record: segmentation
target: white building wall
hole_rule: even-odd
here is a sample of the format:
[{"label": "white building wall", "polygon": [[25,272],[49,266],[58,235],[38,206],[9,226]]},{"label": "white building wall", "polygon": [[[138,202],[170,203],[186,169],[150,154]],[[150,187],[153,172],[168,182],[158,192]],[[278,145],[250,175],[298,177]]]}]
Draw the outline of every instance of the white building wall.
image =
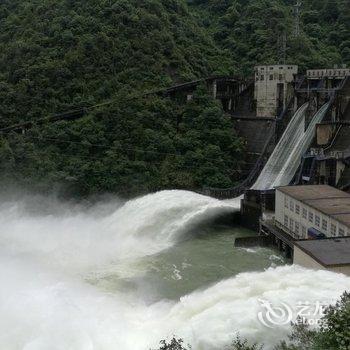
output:
[{"label": "white building wall", "polygon": [[276,208],[275,219],[282,229],[293,236],[298,239],[307,239],[308,237],[307,233],[309,228],[314,228],[329,237],[350,236],[350,229],[340,223],[332,218],[289,196],[278,190],[276,190]]},{"label": "white building wall", "polygon": [[309,269],[322,270],[327,270],[338,273],[342,273],[346,275],[350,276],[350,265],[347,265],[335,267],[331,267],[327,268],[320,264],[310,256],[304,252],[299,248],[296,246],[294,246],[294,250],[293,263],[304,267]]},{"label": "white building wall", "polygon": [[329,270],[333,272],[345,274],[345,275],[350,276],[350,266],[348,265],[345,266],[333,267],[330,269]]},{"label": "white building wall", "polygon": [[294,246],[294,248],[293,263],[304,267],[310,269],[315,269],[317,270],[324,269],[324,267],[311,257],[296,246]]},{"label": "white building wall", "polygon": [[278,98],[278,88],[279,84],[283,84],[283,105],[285,106],[290,94],[290,86],[294,79],[294,75],[298,73],[298,66],[292,65],[273,65],[269,66],[265,65],[255,67],[255,99],[257,102],[257,117],[273,117],[277,116]]}]

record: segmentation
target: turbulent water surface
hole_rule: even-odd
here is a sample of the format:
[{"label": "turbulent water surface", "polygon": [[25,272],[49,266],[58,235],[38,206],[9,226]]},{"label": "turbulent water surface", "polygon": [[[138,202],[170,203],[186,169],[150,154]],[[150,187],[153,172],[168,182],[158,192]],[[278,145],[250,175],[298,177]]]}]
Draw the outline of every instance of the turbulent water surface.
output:
[{"label": "turbulent water surface", "polygon": [[272,329],[262,325],[257,316],[261,307],[259,300],[264,299],[276,302],[285,302],[293,307],[300,301],[334,300],[346,289],[350,289],[350,278],[322,271],[308,271],[298,267],[285,265],[284,259],[275,252],[266,248],[246,249],[234,248],[234,237],[250,234],[242,229],[204,224],[211,218],[237,209],[237,201],[223,202],[186,191],[165,191],[124,203],[110,200],[101,204],[86,208],[61,203],[37,197],[29,197],[19,200],[1,200],[0,217],[0,349],[51,350],[111,350],[148,349],[156,346],[159,340],[176,334],[192,344],[194,349],[202,350],[219,349],[230,343],[237,332],[254,341],[262,341],[270,347],[289,332],[289,324]]}]

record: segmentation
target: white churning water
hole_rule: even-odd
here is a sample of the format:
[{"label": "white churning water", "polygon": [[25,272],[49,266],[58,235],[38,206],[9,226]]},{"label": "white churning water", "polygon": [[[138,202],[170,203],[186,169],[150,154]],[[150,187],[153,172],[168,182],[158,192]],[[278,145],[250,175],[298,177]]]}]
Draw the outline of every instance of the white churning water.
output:
[{"label": "white churning water", "polygon": [[[198,350],[219,349],[222,345],[229,344],[236,331],[252,340],[267,342],[270,346],[288,331],[289,325],[273,330],[265,327],[258,321],[259,299],[285,302],[294,307],[298,301],[332,300],[340,295],[343,290],[350,288],[350,279],[344,276],[321,271],[308,271],[294,266],[282,267],[257,273],[244,273],[183,297],[177,301],[161,300],[150,303],[148,298],[122,288],[107,292],[97,284],[93,284],[89,281],[103,277],[106,271],[116,270],[123,278],[140,274],[136,262],[147,256],[172,249],[183,234],[191,227],[201,221],[235,209],[231,204],[189,192],[181,191],[164,191],[127,202],[94,207],[87,210],[54,204],[47,211],[28,209],[28,201],[1,202],[0,211],[0,349],[13,350],[145,350],[157,344],[160,339],[176,334],[183,337]],[[30,204],[33,209],[36,199],[31,199]],[[41,199],[43,207],[47,207],[45,200]]]}]

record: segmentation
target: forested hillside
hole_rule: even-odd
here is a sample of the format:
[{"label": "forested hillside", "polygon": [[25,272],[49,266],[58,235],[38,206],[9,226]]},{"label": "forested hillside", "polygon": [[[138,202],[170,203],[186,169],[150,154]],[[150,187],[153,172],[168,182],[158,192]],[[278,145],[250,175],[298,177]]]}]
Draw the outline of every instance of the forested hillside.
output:
[{"label": "forested hillside", "polygon": [[1,29],[0,33],[1,113],[1,125],[16,120],[22,120],[43,117],[49,112],[55,112],[68,109],[72,106],[91,104],[103,101],[118,94],[130,92],[135,88],[142,91],[161,86],[168,86],[174,81],[184,81],[222,70],[226,73],[231,64],[221,61],[221,52],[205,32],[191,17],[185,4],[179,0],[166,1],[154,0],[120,0],[116,1],[104,0],[70,1],[38,0],[7,0],[0,3]]},{"label": "forested hillside", "polygon": [[87,117],[75,122],[63,122],[35,128],[25,135],[12,134],[1,139],[1,174],[6,183],[15,180],[22,185],[35,186],[45,190],[55,185],[82,195],[106,191],[127,195],[132,195],[165,188],[180,188],[197,189],[204,185],[229,186],[235,181],[238,167],[232,165],[240,158],[241,142],[232,132],[232,126],[215,102],[207,98],[195,100],[185,108],[165,99],[150,95],[141,99],[129,96],[215,73],[227,74],[233,65],[224,59],[220,49],[192,17],[185,3],[180,0],[122,0],[112,1],[94,0],[74,1],[10,0],[1,3],[0,70],[1,77],[0,102],[1,126],[39,118],[54,113],[113,100],[111,104],[92,110]]},{"label": "forested hillside", "polygon": [[301,36],[292,36],[293,24],[292,1],[242,0],[144,0],[10,0],[0,2],[0,127],[44,117],[51,114],[82,107],[102,105],[93,109],[81,120],[34,127],[25,135],[15,134],[3,135],[0,140],[0,174],[3,184],[14,183],[47,190],[57,187],[82,195],[107,191],[127,195],[131,195],[167,188],[199,189],[203,186],[231,187],[239,179],[243,156],[243,142],[234,133],[229,118],[225,117],[220,106],[201,90],[193,101],[185,106],[161,97],[144,93],[180,82],[216,74],[250,74],[255,63],[274,63],[279,57],[279,33],[287,33],[287,60],[302,67],[324,67],[342,63],[350,63],[349,32],[350,10],[346,0],[306,0],[301,11]]},{"label": "forested hillside", "polygon": [[264,64],[271,64],[283,59],[283,37],[286,36],[286,53],[285,57],[287,62],[298,64],[301,70],[309,68],[319,68],[332,67],[336,64],[350,64],[350,2],[346,0],[306,0],[302,1],[299,18],[300,24],[299,36],[295,34],[296,18],[293,7],[298,1],[292,0],[187,0],[201,25],[205,28],[220,48],[228,50],[232,58],[237,64],[236,70],[246,74],[252,71],[253,66],[257,63]]}]

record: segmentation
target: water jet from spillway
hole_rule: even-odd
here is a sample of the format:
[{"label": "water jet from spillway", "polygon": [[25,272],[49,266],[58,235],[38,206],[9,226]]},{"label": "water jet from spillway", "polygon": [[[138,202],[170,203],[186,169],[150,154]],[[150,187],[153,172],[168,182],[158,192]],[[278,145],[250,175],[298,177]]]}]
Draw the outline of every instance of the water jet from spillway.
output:
[{"label": "water jet from spillway", "polygon": [[140,198],[126,203],[111,214],[93,215],[93,210],[44,214],[28,212],[21,202],[2,204],[0,210],[0,327],[2,331],[0,338],[0,348],[8,350],[64,350],[68,349],[81,350],[97,349],[106,350],[147,350],[160,340],[174,334],[184,337],[197,350],[213,350],[229,344],[237,331],[252,340],[266,342],[271,338],[271,345],[288,332],[288,326],[275,330],[266,329],[257,320],[258,299],[264,298],[274,301],[284,301],[293,306],[299,301],[331,300],[338,297],[343,290],[350,289],[350,278],[323,271],[315,272],[295,267],[283,267],[255,273],[244,273],[182,297],[178,302],[159,299],[150,303],[140,295],[117,288],[108,292],[88,282],[92,275],[98,280],[105,270],[115,270],[130,278],[142,272],[133,269],[145,267],[137,264],[130,268],[131,263],[150,255],[171,250],[185,231],[209,215],[214,216],[233,209],[231,204],[185,191],[165,191]]}]

